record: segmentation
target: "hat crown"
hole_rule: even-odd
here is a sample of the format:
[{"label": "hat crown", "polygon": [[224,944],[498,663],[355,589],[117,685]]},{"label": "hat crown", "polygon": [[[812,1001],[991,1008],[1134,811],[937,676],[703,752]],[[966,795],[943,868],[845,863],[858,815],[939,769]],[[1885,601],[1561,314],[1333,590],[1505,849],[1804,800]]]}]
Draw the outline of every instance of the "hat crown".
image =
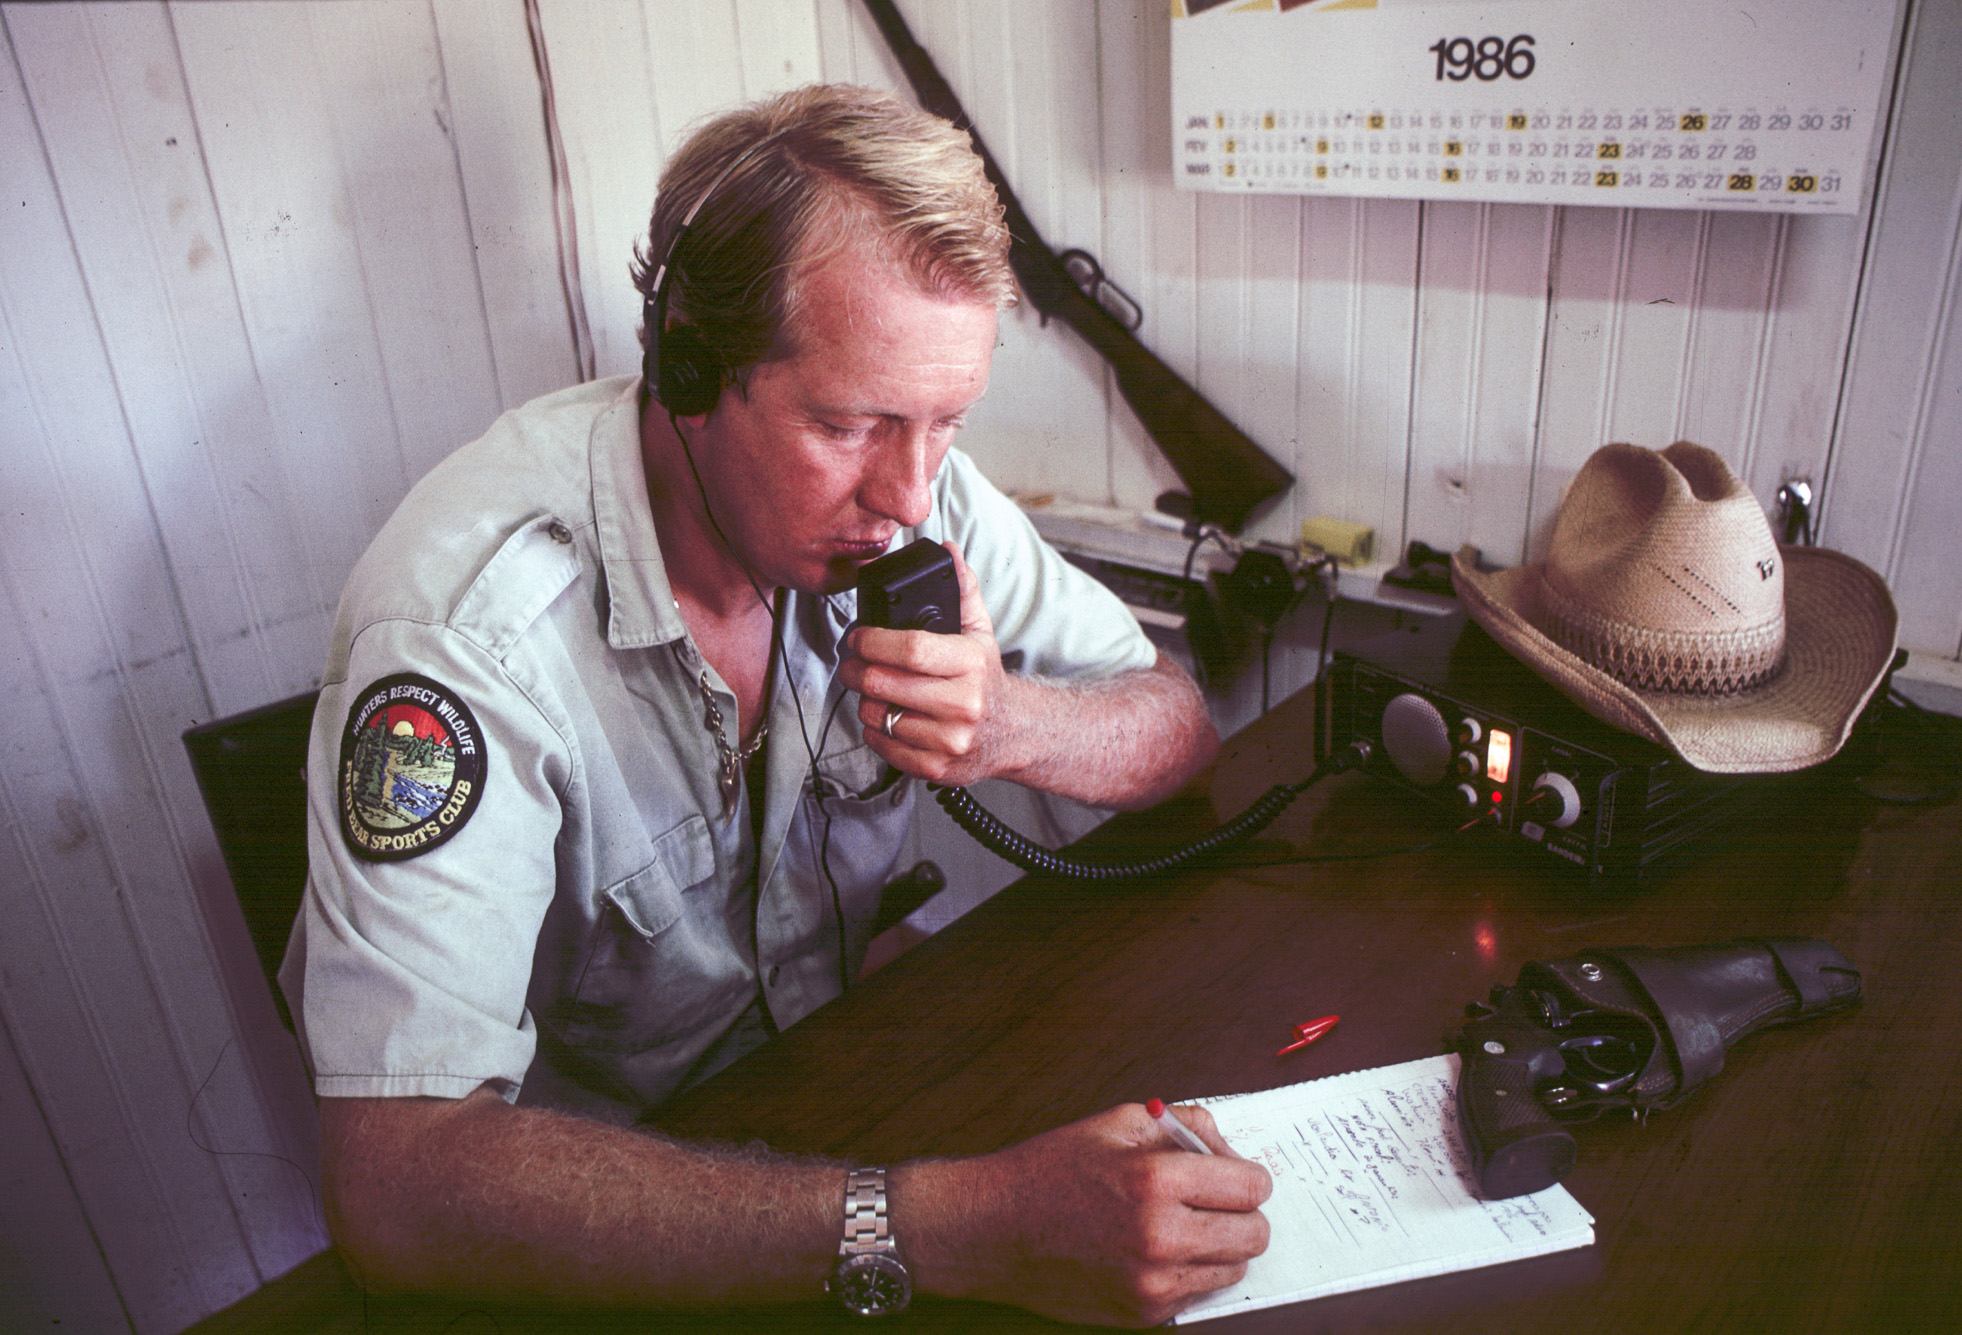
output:
[{"label": "hat crown", "polygon": [[1537,620],[1543,633],[1588,663],[1639,690],[1723,696],[1757,686],[1777,673],[1785,652],[1784,565],[1761,506],[1718,454],[1685,440],[1659,452],[1616,443],[1595,452],[1576,477],[1557,515],[1543,578]]}]

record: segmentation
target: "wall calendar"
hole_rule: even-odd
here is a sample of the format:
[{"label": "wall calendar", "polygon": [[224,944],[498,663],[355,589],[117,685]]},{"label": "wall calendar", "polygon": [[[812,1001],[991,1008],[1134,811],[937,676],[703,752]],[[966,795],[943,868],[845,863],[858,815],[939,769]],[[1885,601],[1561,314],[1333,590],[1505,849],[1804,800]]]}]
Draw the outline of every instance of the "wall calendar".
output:
[{"label": "wall calendar", "polygon": [[1173,171],[1180,185],[1192,190],[1828,213],[1859,212],[1878,138],[1895,20],[1895,0],[1744,0],[1721,6],[1703,0],[1172,0]]}]

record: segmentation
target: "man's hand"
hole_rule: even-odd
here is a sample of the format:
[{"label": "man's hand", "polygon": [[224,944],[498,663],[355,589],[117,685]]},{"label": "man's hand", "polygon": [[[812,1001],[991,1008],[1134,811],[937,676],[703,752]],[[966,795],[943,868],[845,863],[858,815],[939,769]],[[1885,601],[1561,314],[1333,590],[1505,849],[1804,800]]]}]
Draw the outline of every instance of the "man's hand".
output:
[{"label": "man's hand", "polygon": [[1114,1108],[980,1159],[907,1165],[895,1172],[891,1209],[917,1283],[924,1291],[1011,1303],[1063,1320],[1126,1325],[1158,1325],[1202,1295],[1242,1279],[1249,1259],[1265,1251],[1270,1231],[1258,1208],[1271,1194],[1272,1180],[1263,1166],[1233,1154],[1204,1110],[1185,1106],[1174,1111],[1217,1152],[1208,1157],[1173,1146],[1138,1104]]},{"label": "man's hand", "polygon": [[975,576],[953,544],[949,543],[961,592],[961,633],[954,635],[859,626],[849,634],[838,678],[861,697],[857,712],[873,752],[901,771],[947,786],[963,786],[996,776],[1100,807],[1143,807],[1167,796],[1212,758],[1219,742],[1198,690],[1181,669],[1161,656],[1155,666],[1079,682],[1012,676],[1003,671],[993,626]]},{"label": "man's hand", "polygon": [[[849,654],[838,673],[845,686],[861,694],[858,713],[873,751],[902,771],[949,786],[961,786],[999,772],[1008,760],[998,753],[1005,738],[999,714],[1006,680],[991,620],[974,575],[954,545],[948,542],[959,584],[961,629],[959,635],[860,626],[847,639]],[[885,723],[894,708],[899,710],[889,732]]]}]

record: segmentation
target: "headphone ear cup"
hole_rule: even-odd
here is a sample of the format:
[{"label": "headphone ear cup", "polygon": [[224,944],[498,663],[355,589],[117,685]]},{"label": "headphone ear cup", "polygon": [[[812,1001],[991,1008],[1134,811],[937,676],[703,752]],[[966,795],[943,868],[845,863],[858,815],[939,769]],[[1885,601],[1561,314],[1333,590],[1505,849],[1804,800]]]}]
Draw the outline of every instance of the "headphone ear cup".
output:
[{"label": "headphone ear cup", "polygon": [[711,412],[719,400],[723,383],[722,368],[718,358],[691,325],[675,325],[662,332],[659,339],[655,397],[670,411],[681,417],[701,416]]}]

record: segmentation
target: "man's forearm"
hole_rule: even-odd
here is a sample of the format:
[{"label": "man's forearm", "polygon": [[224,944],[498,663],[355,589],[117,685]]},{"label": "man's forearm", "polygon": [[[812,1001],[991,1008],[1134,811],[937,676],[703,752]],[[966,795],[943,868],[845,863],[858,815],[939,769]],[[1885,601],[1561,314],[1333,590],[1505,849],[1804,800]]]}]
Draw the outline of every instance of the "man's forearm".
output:
[{"label": "man's forearm", "polygon": [[1154,666],[1084,683],[1008,677],[1004,686],[1003,717],[1009,721],[998,743],[1008,760],[996,773],[1025,785],[1097,806],[1124,808],[1147,807],[1172,793],[1214,758],[1220,742],[1197,687],[1183,671],[1162,656]]},{"label": "man's forearm", "polygon": [[[719,1152],[550,1112],[514,1108],[483,1090],[467,1099],[326,1099],[321,1106],[328,1220],[343,1256],[363,1285],[375,1292],[428,1292],[562,1303],[674,1307],[816,1299],[835,1263],[843,1230],[844,1165],[759,1151]],[[1161,1322],[1200,1293],[1236,1281],[1267,1240],[1267,1224],[1256,1211],[1272,1185],[1265,1170],[1233,1155],[1202,1111],[1191,1114],[1218,1157],[1171,1148],[1140,1106],[1128,1104],[979,1158],[895,1164],[889,1178],[893,1230],[919,1292],[1012,1302],[1063,1319],[1150,1325]]]},{"label": "man's forearm", "polygon": [[330,1225],[345,1258],[366,1287],[378,1292],[422,1291],[602,1303],[684,1305],[816,1297],[835,1260],[841,1231],[843,1169],[838,1165],[757,1151],[717,1151],[677,1144],[652,1135],[545,1111],[512,1107],[482,1090],[468,1099],[327,1099],[322,1104],[323,1163]]}]

